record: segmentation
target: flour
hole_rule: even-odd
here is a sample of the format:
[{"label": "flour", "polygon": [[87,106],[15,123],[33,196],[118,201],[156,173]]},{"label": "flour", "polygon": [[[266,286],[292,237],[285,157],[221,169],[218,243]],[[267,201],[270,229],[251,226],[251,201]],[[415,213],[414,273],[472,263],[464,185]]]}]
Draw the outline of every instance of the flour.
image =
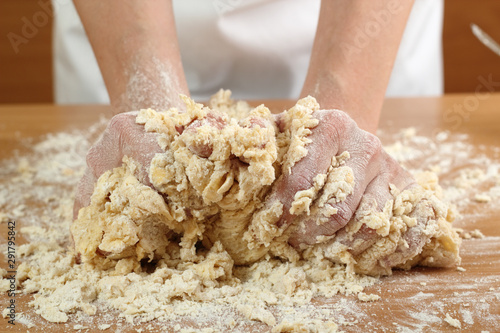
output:
[{"label": "flour", "polygon": [[491,201],[492,200],[490,196],[486,194],[476,194],[474,198],[475,200],[476,201],[480,203],[487,203]]},{"label": "flour", "polygon": [[[185,98],[187,112],[181,113],[174,109],[159,113],[149,109],[140,111],[137,120],[147,131],[159,133],[158,140],[165,153],[157,154],[151,162],[150,179],[156,191],[140,183],[134,175],[139,168],[135,161],[125,157],[123,166],[107,172],[99,178],[89,206],[82,209],[71,228],[77,260],[83,263],[70,273],[79,275],[79,279],[65,282],[74,290],[80,290],[64,309],[56,307],[54,299],[60,289],[47,296],[42,302],[33,302],[48,320],[64,321],[66,312],[89,306],[94,299],[104,300],[131,318],[136,316],[145,321],[164,317],[163,308],[169,308],[176,298],[198,302],[225,301],[231,304],[236,296],[235,308],[248,319],[262,322],[270,326],[278,325],[277,318],[265,307],[274,304],[299,304],[319,295],[328,297],[338,293],[359,293],[358,298],[363,301],[375,301],[379,296],[363,294],[363,279],[353,273],[377,275],[390,274],[392,267],[408,268],[417,264],[432,266],[451,266],[458,262],[458,235],[451,229],[452,213],[436,196],[437,181],[428,174],[421,177],[422,186],[400,192],[393,188],[394,200],[388,202],[383,212],[367,209],[362,218],[347,227],[349,237],[353,237],[363,224],[380,234],[373,244],[357,255],[350,254],[348,246],[330,238],[318,239],[318,244],[298,251],[287,244],[287,234],[275,225],[282,212],[282,205],[268,206],[265,200],[274,181],[283,173],[289,173],[293,165],[307,154],[308,135],[317,122],[311,115],[320,107],[312,97],[301,100],[283,116],[280,130],[273,124],[271,113],[263,105],[249,110],[238,120]],[[345,152],[334,158],[327,174],[315,176],[312,189],[296,193],[291,209],[292,215],[310,214],[330,216],[336,212],[328,208],[344,200],[352,191],[354,180],[351,170],[343,165],[350,153]],[[221,93],[210,103],[230,110],[234,105],[227,94]],[[409,247],[405,236],[424,240],[419,247]],[[146,274],[144,265],[149,262],[154,264],[154,272]],[[243,292],[247,287],[252,291],[251,296]],[[26,283],[33,283],[35,273]],[[81,286],[83,279],[90,284]]]},{"label": "flour", "polygon": [[[151,163],[150,180],[156,191],[140,183],[135,176],[139,166],[125,156],[123,166],[103,174],[98,181],[89,206],[82,209],[71,228],[78,259],[104,270],[118,267],[119,275],[141,271],[140,262],[144,260],[171,268],[192,263],[197,275],[205,282],[212,280],[213,287],[222,282],[231,283],[233,264],[252,264],[267,255],[294,262],[304,259],[323,258],[348,265],[348,269],[362,274],[389,275],[392,267],[409,268],[417,264],[444,267],[458,263],[459,238],[450,225],[454,213],[436,197],[437,181],[431,174],[422,174],[420,181],[423,185],[403,191],[393,188],[394,200],[389,200],[381,213],[371,207],[363,208],[363,216],[347,225],[347,237],[352,239],[363,225],[376,231],[379,237],[361,253],[351,254],[349,246],[334,239],[317,238],[319,245],[298,251],[288,246],[287,233],[275,225],[282,212],[282,204],[270,205],[265,201],[273,183],[283,173],[290,173],[291,167],[307,153],[308,136],[319,121],[312,116],[320,107],[312,97],[304,98],[282,116],[280,130],[274,125],[270,111],[262,105],[244,112],[239,119],[229,118],[226,114],[211,109],[184,97],[187,112],[180,113],[175,108],[159,114],[151,109],[140,111],[136,121],[145,126],[146,131],[158,133],[158,142],[166,152],[155,155]],[[345,152],[333,159],[326,175],[316,175],[311,189],[297,192],[290,210],[291,214],[317,216],[320,223],[336,213],[334,205],[345,200],[352,192],[355,181],[351,169],[343,165],[350,155]],[[210,104],[230,108],[234,105],[227,94],[219,93]],[[418,239],[421,245],[407,245],[410,239]],[[200,242],[206,250],[195,249]]]},{"label": "flour", "polygon": [[[467,134],[442,131],[432,135],[426,135],[427,129],[420,129],[412,136],[405,136],[406,131],[391,132],[390,130],[380,131],[379,135],[384,143],[388,143],[388,152],[399,160],[413,173],[426,170],[431,170],[439,175],[442,194],[445,200],[453,203],[459,212],[455,225],[461,238],[465,239],[462,250],[470,262],[475,262],[475,258],[483,257],[495,253],[490,249],[498,243],[498,237],[491,237],[478,230],[474,222],[491,218],[498,215],[498,208],[495,204],[500,196],[497,190],[500,164],[500,146],[475,146]],[[434,293],[419,293],[406,299],[404,306],[412,309],[410,316],[418,321],[400,320],[397,326],[399,332],[425,332],[429,330],[435,330],[438,326],[431,324],[441,322],[447,312],[461,322],[462,329],[473,330],[479,327],[496,331],[500,329],[500,316],[485,305],[495,304],[494,294],[487,287],[498,284],[500,277],[493,272],[483,278],[474,278],[467,272],[457,272],[457,277],[449,280],[450,286],[441,294],[444,285],[440,285],[438,279],[433,279],[427,274],[422,276],[426,284],[425,289]],[[492,200],[488,202],[479,202],[474,198],[484,194],[490,196]],[[439,297],[443,296],[443,302],[428,302],[432,298]],[[418,276],[413,275],[407,282],[411,283],[419,280]],[[486,265],[498,265],[497,259]],[[456,309],[460,309],[458,315],[452,315]],[[398,292],[403,293],[409,289],[402,288]],[[425,294],[426,302],[420,301]],[[455,297],[446,297],[449,292]],[[484,299],[486,303],[482,303],[479,299]],[[440,287],[432,287],[435,283]],[[426,317],[433,321],[425,321]]]},{"label": "flour", "polygon": [[[89,327],[86,318],[94,312],[100,316],[112,309],[117,309],[116,315],[106,317],[108,321],[118,322],[120,326],[154,319],[176,323],[181,318],[186,317],[195,322],[200,330],[207,326],[216,327],[220,330],[244,331],[250,317],[255,317],[252,321],[276,322],[275,331],[302,326],[305,330],[323,326],[325,331],[332,331],[336,325],[356,325],[357,321],[349,319],[355,314],[359,321],[365,322],[369,316],[356,309],[356,302],[341,298],[334,316],[331,308],[319,309],[309,303],[320,294],[330,298],[337,294],[353,295],[363,298],[363,289],[378,282],[377,278],[357,274],[346,270],[346,264],[339,264],[325,258],[318,258],[309,262],[301,261],[285,262],[267,254],[260,260],[248,266],[231,265],[231,256],[224,256],[225,247],[215,241],[207,252],[195,253],[201,259],[187,264],[179,275],[174,267],[176,258],[164,260],[165,264],[157,262],[152,273],[143,272],[148,266],[136,265],[137,259],[121,258],[110,264],[110,270],[97,269],[91,262],[76,265],[73,254],[67,252],[69,235],[68,230],[71,219],[72,188],[83,172],[85,150],[89,144],[85,136],[78,133],[66,134],[67,145],[59,147],[36,158],[26,156],[20,167],[2,168],[2,177],[6,177],[7,169],[16,181],[9,188],[15,199],[1,204],[0,209],[8,218],[12,218],[13,207],[23,205],[31,207],[23,196],[28,193],[43,204],[39,215],[25,209],[17,210],[16,215],[24,211],[26,222],[21,232],[34,243],[18,248],[24,264],[19,269],[19,288],[25,293],[37,292],[32,304],[41,315],[53,320],[66,319],[62,314],[66,315],[67,321],[82,320],[78,325]],[[64,166],[50,163],[57,154],[64,156],[71,143],[80,142],[81,151],[73,159],[73,173],[63,174]],[[55,178],[51,185],[39,183],[43,178],[47,181],[52,173]],[[403,221],[406,228],[415,227],[412,220]],[[141,328],[146,331],[156,327],[142,324]],[[57,191],[58,185],[65,182],[69,185]],[[44,146],[56,145],[56,135],[50,143]],[[153,257],[159,253],[157,249],[150,249]],[[380,233],[385,235],[384,226],[380,224]],[[283,151],[278,150],[278,156],[284,156]],[[38,190],[29,192],[28,186]],[[248,316],[242,312],[253,313],[257,314]],[[314,203],[314,194],[308,197]],[[132,169],[134,161],[129,161],[129,165]],[[173,288],[174,283],[183,287]],[[244,103],[238,106],[245,110]],[[372,293],[366,296],[377,298]],[[301,214],[307,214],[306,208]],[[117,244],[110,241],[109,245]]]},{"label": "flour", "polygon": [[177,95],[173,92],[183,91],[174,69],[168,64],[153,56],[148,61],[150,66],[144,66],[144,59],[137,57],[132,61],[132,68],[125,73],[128,81],[124,93],[118,97],[113,107],[119,112],[123,112],[133,110],[138,110],[145,105],[161,110],[168,105],[179,105],[180,100],[178,100]]}]

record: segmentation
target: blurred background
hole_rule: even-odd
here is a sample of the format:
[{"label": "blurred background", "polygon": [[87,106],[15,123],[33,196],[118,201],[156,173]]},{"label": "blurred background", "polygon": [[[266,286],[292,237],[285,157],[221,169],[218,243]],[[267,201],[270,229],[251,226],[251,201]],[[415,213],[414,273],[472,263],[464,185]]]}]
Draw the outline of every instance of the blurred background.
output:
[{"label": "blurred background", "polygon": [[[52,42],[52,11],[49,0],[0,0],[0,103],[50,103],[54,102],[53,85]],[[500,0],[445,0],[445,8],[443,34],[444,87],[444,93],[474,92],[479,83],[478,78],[491,76],[495,82],[500,82],[500,57],[485,46],[472,34],[470,26],[474,22],[494,39],[500,43]]]}]

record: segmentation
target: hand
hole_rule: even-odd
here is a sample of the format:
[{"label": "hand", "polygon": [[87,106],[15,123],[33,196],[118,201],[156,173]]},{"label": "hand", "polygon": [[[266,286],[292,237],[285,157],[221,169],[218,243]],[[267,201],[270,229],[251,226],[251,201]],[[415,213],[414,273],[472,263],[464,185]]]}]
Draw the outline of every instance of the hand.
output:
[{"label": "hand", "polygon": [[[135,122],[138,112],[128,112],[116,115],[110,121],[100,140],[87,152],[87,170],[78,185],[73,210],[73,219],[77,218],[80,209],[89,205],[91,196],[98,178],[105,172],[121,166],[123,157],[128,156],[141,165],[136,176],[143,184],[152,187],[149,178],[149,169],[151,161],[156,153],[164,152],[158,144],[157,140],[159,134],[145,131],[144,126]],[[208,125],[221,130],[227,124],[221,115],[215,112],[211,112],[204,118],[195,120],[185,127],[176,128],[178,133],[195,133],[197,128],[204,125]],[[211,156],[212,148],[210,143],[196,142],[185,142],[192,152],[202,157]]]},{"label": "hand", "polygon": [[[284,173],[277,181],[272,190],[269,200],[279,200],[283,205],[283,213],[277,224],[281,227],[291,225],[296,218],[303,218],[304,228],[300,228],[291,235],[289,242],[293,247],[298,247],[302,244],[315,244],[317,236],[331,236],[341,229],[353,218],[358,207],[362,201],[374,205],[377,210],[382,211],[386,201],[393,198],[390,192],[390,184],[394,184],[400,191],[416,184],[414,180],[409,173],[405,170],[383,150],[380,140],[375,136],[359,128],[354,121],[346,113],[336,110],[319,110],[312,115],[319,120],[319,124],[314,128],[308,138],[313,141],[307,146],[308,154],[293,166],[290,174]],[[328,222],[320,225],[316,224],[317,216],[303,216],[297,217],[289,212],[292,203],[297,192],[311,188],[313,183],[313,178],[318,174],[326,174],[333,157],[340,154],[347,151],[351,154],[345,165],[352,169],[355,183],[353,191],[345,200],[334,205],[337,210],[337,214],[332,215]],[[368,228],[363,228],[354,236],[366,240],[363,244],[370,244],[377,236],[375,230]]]},{"label": "hand", "polygon": [[96,181],[103,173],[114,168],[121,166],[123,157],[128,156],[140,164],[141,168],[136,175],[140,181],[146,185],[151,186],[149,179],[148,172],[150,163],[155,154],[162,151],[157,142],[157,138],[158,134],[145,132],[143,125],[136,124],[135,120],[138,112],[128,112],[116,115],[110,121],[100,140],[92,147],[87,154],[87,170],[78,185],[73,210],[73,218],[76,219],[81,208],[89,205]]}]

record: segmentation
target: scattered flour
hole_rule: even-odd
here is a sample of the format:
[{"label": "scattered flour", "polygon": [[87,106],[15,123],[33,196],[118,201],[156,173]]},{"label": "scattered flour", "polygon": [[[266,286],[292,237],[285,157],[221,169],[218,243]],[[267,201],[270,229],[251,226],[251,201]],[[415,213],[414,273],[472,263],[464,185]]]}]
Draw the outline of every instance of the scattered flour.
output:
[{"label": "scattered flour", "polygon": [[461,328],[461,323],[458,319],[452,318],[447,312],[444,321],[448,323],[451,326],[455,328]]},{"label": "scattered flour", "polygon": [[[123,311],[119,318],[118,311],[106,317],[108,321],[118,322],[118,327],[151,320],[175,322],[184,317],[197,324],[196,332],[214,325],[220,330],[244,331],[249,319],[275,325],[273,330],[279,332],[302,327],[304,331],[335,331],[339,326],[357,325],[358,321],[348,321],[330,308],[320,309],[310,304],[316,295],[354,294],[359,298],[376,298],[377,295],[363,293],[363,288],[377,283],[378,279],[346,271],[345,265],[319,259],[312,263],[324,271],[320,277],[314,276],[310,266],[300,263],[286,263],[266,255],[265,260],[248,266],[231,266],[231,277],[227,279],[230,259],[220,261],[223,250],[216,244],[204,255],[205,261],[211,256],[218,259],[203,267],[203,261],[194,261],[179,275],[168,265],[157,268],[152,274],[139,270],[134,272],[134,264],[126,260],[119,266],[126,274],[116,274],[117,269],[106,271],[98,271],[90,264],[75,265],[73,254],[67,252],[72,213],[73,189],[83,173],[85,164],[84,156],[89,147],[89,138],[105,125],[104,120],[90,133],[75,132],[50,135],[43,141],[33,146],[32,154],[17,156],[1,163],[0,181],[3,186],[0,190],[0,221],[5,222],[14,218],[24,221],[20,233],[32,242],[18,249],[23,262],[18,270],[19,288],[23,293],[37,292],[31,304],[41,316],[58,321],[85,321],[67,328],[86,328],[85,318],[95,313],[103,316],[112,308]],[[466,176],[456,175],[461,180],[447,182],[443,192],[444,197],[452,200],[465,196],[476,185],[466,186],[463,180],[477,178],[476,186],[489,180],[489,171],[480,172],[472,171]],[[411,144],[402,143],[399,157],[403,163],[413,161],[416,154],[419,159],[427,157]],[[355,303],[347,303],[340,298],[336,311],[356,313],[361,321],[363,315],[356,310]],[[425,144],[425,138],[416,136],[416,130],[403,132],[403,140]],[[436,162],[434,172],[448,172],[451,164]],[[167,282],[174,276],[183,287],[180,293]],[[470,238],[483,237],[479,231],[463,231]],[[193,297],[203,289],[204,303]],[[438,135],[437,141],[448,141],[451,135]],[[155,328],[140,323],[142,331]],[[97,328],[104,330],[110,328],[109,324],[102,324]],[[459,150],[451,143],[443,149]],[[469,325],[470,317],[463,316],[463,322]],[[163,301],[165,294],[169,302]],[[128,321],[118,321],[120,317]]]}]

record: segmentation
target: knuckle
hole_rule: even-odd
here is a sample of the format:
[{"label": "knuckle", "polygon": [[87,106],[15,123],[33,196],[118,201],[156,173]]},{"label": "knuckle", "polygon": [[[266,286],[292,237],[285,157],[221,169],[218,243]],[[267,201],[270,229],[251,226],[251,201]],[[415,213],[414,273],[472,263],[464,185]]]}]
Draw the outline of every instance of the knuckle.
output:
[{"label": "knuckle", "polygon": [[346,113],[342,111],[338,110],[323,110],[319,112],[320,117],[320,121],[325,121],[330,124],[334,126],[340,133],[344,132],[355,124],[354,120]]},{"label": "knuckle", "polygon": [[101,140],[95,145],[96,152],[102,153],[115,154],[117,150],[120,154],[126,146],[130,139],[137,135],[137,127],[135,123],[135,115],[132,113],[120,113],[111,118]]},{"label": "knuckle", "polygon": [[86,162],[88,167],[91,169],[95,162],[101,154],[100,153],[100,144],[96,144],[90,148],[86,155]]},{"label": "knuckle", "polygon": [[240,126],[246,128],[253,128],[257,127],[264,128],[269,127],[269,125],[267,121],[265,119],[257,117],[251,117],[244,120],[240,120],[239,123]]},{"label": "knuckle", "polygon": [[382,144],[379,138],[371,133],[365,132],[364,142],[365,148],[368,152],[370,152],[375,155],[380,153],[382,149]]},{"label": "knuckle", "polygon": [[317,132],[321,134],[330,138],[335,142],[340,142],[345,132],[348,127],[348,121],[345,113],[337,110],[319,110],[314,113],[314,117],[320,121],[317,127]]},{"label": "knuckle", "polygon": [[[374,163],[379,161],[381,155],[382,149],[382,145],[378,137],[365,131],[360,139],[359,144],[356,144],[357,147],[355,148],[360,154],[359,159],[360,157],[360,162],[363,167],[367,167],[370,165],[379,165]],[[381,165],[378,166],[381,167]]]},{"label": "knuckle", "polygon": [[317,111],[317,114],[326,119],[331,120],[335,120],[339,122],[349,122],[353,119],[345,112],[340,110],[334,109],[330,109],[328,110],[321,110]]},{"label": "knuckle", "polygon": [[208,123],[213,127],[219,130],[222,130],[227,124],[226,120],[223,115],[218,112],[211,112],[207,117]]},{"label": "knuckle", "polygon": [[133,123],[134,118],[133,114],[127,113],[120,113],[111,118],[111,119],[108,125],[108,131],[113,132],[119,132],[121,131],[132,122]]},{"label": "knuckle", "polygon": [[182,130],[185,131],[188,133],[195,133],[197,129],[198,128],[202,126],[203,125],[202,121],[204,120],[197,119],[195,120],[194,120],[186,126],[184,126],[186,127]]},{"label": "knuckle", "polygon": [[293,184],[296,191],[300,191],[305,190],[311,187],[313,183],[313,174],[312,170],[307,172],[302,172],[294,174],[293,179]]},{"label": "knuckle", "polygon": [[331,113],[334,116],[337,121],[345,124],[350,125],[354,124],[354,120],[345,112],[337,110],[332,110]]},{"label": "knuckle", "polygon": [[332,226],[335,230],[334,232],[344,227],[351,219],[353,215],[353,209],[346,204],[342,204],[342,205],[337,206],[337,214],[333,215]]},{"label": "knuckle", "polygon": [[194,154],[195,154],[200,157],[205,158],[206,158],[210,157],[213,151],[212,145],[208,144],[190,144],[189,146],[188,144],[188,149]]}]

